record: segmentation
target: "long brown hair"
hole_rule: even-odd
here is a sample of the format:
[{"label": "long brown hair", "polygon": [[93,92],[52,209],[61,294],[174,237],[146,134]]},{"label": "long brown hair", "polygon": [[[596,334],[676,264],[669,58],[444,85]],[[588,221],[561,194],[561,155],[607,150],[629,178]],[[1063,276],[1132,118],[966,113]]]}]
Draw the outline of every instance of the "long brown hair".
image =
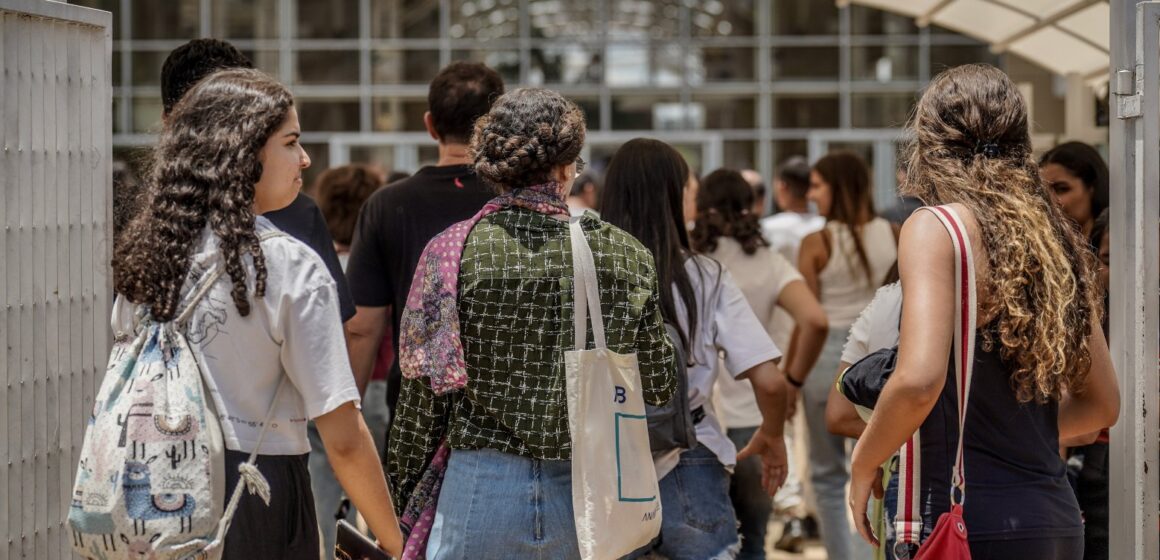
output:
[{"label": "long brown hair", "polygon": [[254,204],[255,186],[263,174],[259,154],[268,139],[285,121],[293,105],[293,97],[283,85],[257,70],[227,70],[209,76],[187,93],[167,117],[155,152],[147,208],[129,225],[119,246],[115,248],[114,287],[117,292],[135,303],[147,306],[155,321],[174,319],[197,240],[207,225],[219,239],[226,272],[233,283],[232,300],[243,317],[251,311],[243,255],[251,253],[256,273],[254,295],[265,295],[266,265],[255,228]]},{"label": "long brown hair", "polygon": [[1026,103],[1013,82],[1001,71],[989,65],[973,64],[949,69],[933,79],[915,109],[910,125],[915,137],[909,150],[907,179],[900,191],[934,205],[957,203],[967,206],[978,222],[989,265],[988,273],[980,280],[991,297],[981,316],[995,317],[992,328],[986,330],[986,346],[999,342],[1002,359],[1013,366],[1012,383],[1020,402],[1057,400],[1064,391],[1081,391],[1091,362],[1088,339],[1093,318],[1099,319],[1100,307],[1093,254],[1041,184],[1037,163],[1032,158]]},{"label": "long brown hair", "polygon": [[859,154],[848,151],[834,151],[821,158],[814,164],[813,169],[830,187],[832,195],[832,203],[827,221],[842,224],[849,230],[854,241],[855,255],[869,285],[876,286],[881,279],[875,279],[862,238],[864,224],[875,216],[869,167]]}]

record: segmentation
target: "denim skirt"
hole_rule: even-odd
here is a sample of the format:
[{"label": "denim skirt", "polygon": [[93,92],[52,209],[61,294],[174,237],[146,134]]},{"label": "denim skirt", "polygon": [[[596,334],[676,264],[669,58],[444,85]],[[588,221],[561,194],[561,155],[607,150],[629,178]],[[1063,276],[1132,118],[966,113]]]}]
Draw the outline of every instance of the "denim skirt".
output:
[{"label": "denim skirt", "polygon": [[440,494],[434,523],[427,548],[427,559],[434,560],[542,559],[562,560],[580,557],[575,527],[571,491],[571,461],[536,460],[488,449],[476,450],[452,450]]}]

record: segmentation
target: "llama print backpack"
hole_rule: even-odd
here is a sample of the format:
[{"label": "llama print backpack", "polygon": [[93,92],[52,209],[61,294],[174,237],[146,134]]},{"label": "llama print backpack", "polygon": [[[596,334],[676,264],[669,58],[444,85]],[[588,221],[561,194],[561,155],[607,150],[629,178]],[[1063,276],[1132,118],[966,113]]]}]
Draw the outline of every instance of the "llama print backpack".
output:
[{"label": "llama print backpack", "polygon": [[[244,486],[269,502],[269,485],[253,465],[257,451],[240,467],[241,481],[226,504],[225,499],[224,445],[219,417],[203,379],[204,369],[184,329],[198,303],[220,277],[224,268],[219,261],[201,283],[174,322],[156,323],[139,310],[136,336],[115,342],[85,435],[68,517],[74,551],[84,558],[103,560],[141,558],[168,560],[220,558],[222,542]],[[281,391],[280,384],[269,411]]]}]

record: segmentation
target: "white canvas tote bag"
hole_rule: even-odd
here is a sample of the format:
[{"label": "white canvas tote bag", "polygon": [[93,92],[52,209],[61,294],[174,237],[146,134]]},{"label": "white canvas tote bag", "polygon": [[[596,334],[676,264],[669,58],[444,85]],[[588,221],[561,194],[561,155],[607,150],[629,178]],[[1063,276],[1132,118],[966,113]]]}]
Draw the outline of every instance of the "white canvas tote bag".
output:
[{"label": "white canvas tote bag", "polygon": [[[572,491],[576,527],[581,557],[586,560],[617,559],[649,543],[660,533],[662,519],[659,487],[650,451],[646,414],[636,354],[618,354],[607,349],[594,258],[578,220],[573,220],[570,225],[574,272],[575,350],[565,352],[567,398],[572,448]],[[587,351],[587,326],[590,314],[595,348]]]}]

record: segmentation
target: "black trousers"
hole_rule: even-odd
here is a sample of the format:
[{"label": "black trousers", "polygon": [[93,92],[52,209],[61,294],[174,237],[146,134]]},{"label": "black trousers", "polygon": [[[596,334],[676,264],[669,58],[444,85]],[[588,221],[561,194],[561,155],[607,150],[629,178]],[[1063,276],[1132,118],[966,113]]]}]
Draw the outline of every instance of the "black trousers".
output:
[{"label": "black trousers", "polygon": [[[319,560],[320,542],[308,467],[308,454],[287,456],[259,455],[256,465],[270,484],[271,500],[268,506],[257,496],[244,491],[224,542],[223,560],[258,560],[262,559]],[[226,450],[226,500],[237,485],[240,477],[237,467],[248,459],[249,453]]]},{"label": "black trousers", "polygon": [[1081,535],[1074,537],[1059,537],[1000,540],[981,542],[970,542],[971,560],[1082,560],[1084,553],[1084,539]]}]

